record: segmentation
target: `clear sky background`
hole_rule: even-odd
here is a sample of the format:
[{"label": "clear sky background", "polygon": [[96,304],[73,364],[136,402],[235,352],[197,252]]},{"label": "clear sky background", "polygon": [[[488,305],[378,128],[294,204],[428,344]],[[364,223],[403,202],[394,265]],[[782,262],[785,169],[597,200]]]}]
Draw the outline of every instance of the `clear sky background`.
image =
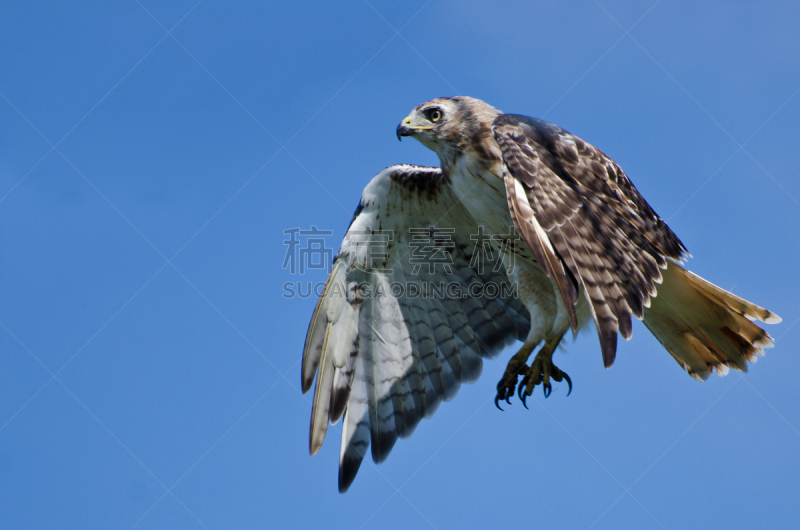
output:
[{"label": "clear sky background", "polygon": [[[117,0],[104,2],[1,2],[0,25],[0,528],[128,529],[501,527],[634,528],[790,528],[800,520],[800,317],[798,263],[800,253],[800,182],[796,163],[800,136],[800,5],[797,1],[581,0],[518,2],[443,1],[255,2]],[[493,407],[495,387],[511,351],[485,363],[483,377],[441,408],[378,467],[366,460],[347,495],[336,492],[340,429],[332,428],[320,454],[308,457],[309,396],[300,394],[299,361],[314,298],[283,299],[283,282],[322,282],[325,270],[308,270],[301,276],[283,268],[286,228],[332,230],[327,246],[337,248],[364,186],[375,173],[394,162],[437,164],[436,156],[414,141],[396,142],[395,127],[415,105],[435,97],[458,94],[478,97],[505,111],[547,118],[594,144],[613,157],[692,251],[691,270],[783,316],[783,324],[768,327],[777,345],[744,376],[737,372],[699,384],[685,374],[638,321],[631,342],[620,342],[615,367],[605,371],[594,331],[582,335],[555,359],[575,383],[570,397],[561,384],[546,401],[538,388],[525,411],[517,400],[503,413]]]}]

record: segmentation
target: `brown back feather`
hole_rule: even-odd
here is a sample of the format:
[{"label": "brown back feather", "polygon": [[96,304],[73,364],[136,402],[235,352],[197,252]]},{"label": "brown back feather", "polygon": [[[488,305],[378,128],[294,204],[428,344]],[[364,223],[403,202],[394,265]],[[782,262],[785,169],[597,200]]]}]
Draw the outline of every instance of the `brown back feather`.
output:
[{"label": "brown back feather", "polygon": [[532,221],[520,218],[526,210],[530,211],[534,222],[541,226],[563,267],[584,288],[599,335],[605,364],[608,368],[613,362],[616,350],[616,333],[620,331],[627,340],[631,335],[631,314],[641,318],[661,278],[660,267],[666,266],[666,258],[678,260],[685,255],[685,247],[642,197],[621,169],[601,151],[554,125],[530,117],[502,114],[494,120],[492,130],[509,172],[505,179],[517,181],[506,186],[518,192],[508,195],[510,211],[516,225],[523,226],[522,235],[545,271],[554,282],[569,310],[574,308],[577,298],[568,295],[557,267],[551,264],[551,256],[543,255],[542,243],[535,239],[535,230],[525,229]]}]

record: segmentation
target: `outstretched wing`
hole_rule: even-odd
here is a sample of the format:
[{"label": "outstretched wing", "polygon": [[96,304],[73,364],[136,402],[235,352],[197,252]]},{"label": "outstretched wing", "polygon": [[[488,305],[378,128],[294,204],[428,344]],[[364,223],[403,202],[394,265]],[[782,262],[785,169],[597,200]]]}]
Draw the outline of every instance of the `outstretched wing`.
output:
[{"label": "outstretched wing", "polygon": [[666,266],[665,258],[681,260],[687,251],[677,237],[645,201],[618,165],[598,149],[558,127],[538,119],[505,113],[494,120],[492,130],[508,170],[505,179],[510,212],[518,231],[555,285],[569,312],[574,327],[574,306],[577,301],[577,288],[582,287],[590,305],[599,336],[605,365],[609,367],[614,361],[618,330],[627,340],[631,335],[631,314],[641,319],[651,297],[656,294],[655,283],[662,282],[660,269]]},{"label": "outstretched wing", "polygon": [[474,254],[487,248],[476,222],[465,209],[438,168],[396,165],[381,172],[367,185],[311,321],[303,354],[302,389],[308,391],[316,375],[310,432],[310,454],[320,450],[328,425],[343,417],[338,490],[345,491],[351,483],[371,443],[373,460],[380,463],[387,457],[398,437],[409,437],[421,419],[432,415],[442,400],[452,400],[462,382],[473,382],[481,373],[483,356],[495,354],[527,335],[530,322],[528,311],[510,292],[505,269],[496,270]]}]

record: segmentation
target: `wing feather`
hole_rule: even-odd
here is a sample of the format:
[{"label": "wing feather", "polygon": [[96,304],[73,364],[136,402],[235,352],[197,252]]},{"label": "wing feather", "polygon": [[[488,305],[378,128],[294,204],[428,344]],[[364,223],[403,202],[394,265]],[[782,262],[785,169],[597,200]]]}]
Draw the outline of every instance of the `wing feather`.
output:
[{"label": "wing feather", "polygon": [[492,129],[507,168],[506,185],[509,208],[515,224],[537,260],[556,286],[569,312],[574,313],[578,296],[565,294],[564,277],[568,271],[585,293],[599,334],[604,363],[608,367],[613,363],[616,351],[616,336],[619,331],[627,340],[632,334],[631,317],[643,318],[645,308],[656,293],[655,284],[661,281],[660,268],[666,267],[666,259],[681,260],[685,254],[684,246],[641,196],[620,168],[601,151],[552,124],[523,116],[504,114],[495,118]]},{"label": "wing feather", "polygon": [[510,213],[517,231],[533,253],[534,257],[555,285],[565,305],[572,330],[577,331],[578,323],[577,314],[575,308],[578,296],[577,286],[574,277],[569,276],[563,261],[556,252],[549,238],[534,213],[530,203],[526,198],[526,191],[518,179],[506,177],[505,181]]},{"label": "wing feather", "polygon": [[[493,355],[527,334],[531,319],[525,306],[512,295],[484,296],[481,289],[471,292],[470,287],[509,281],[504,271],[480,271],[472,261],[472,252],[484,249],[470,238],[479,233],[478,225],[458,199],[440,169],[399,165],[388,168],[376,176],[366,188],[309,326],[302,370],[303,390],[308,390],[316,375],[310,438],[312,454],[320,449],[329,422],[343,421],[339,481],[340,492],[347,490],[370,446],[374,462],[382,462],[388,455],[398,438],[410,436],[422,418],[432,416],[441,402],[456,396],[461,384],[475,381],[481,373],[483,356]],[[440,262],[431,269],[413,267],[410,228],[439,227],[450,238],[448,270]],[[418,296],[392,290],[398,285],[405,286],[412,284],[431,286],[433,292]],[[393,234],[388,243],[378,235],[388,231]]]},{"label": "wing feather", "polygon": [[353,481],[369,446],[371,435],[367,394],[368,386],[366,378],[366,361],[364,356],[358,355],[353,381],[344,418],[340,451],[339,476],[339,491],[345,491]]}]

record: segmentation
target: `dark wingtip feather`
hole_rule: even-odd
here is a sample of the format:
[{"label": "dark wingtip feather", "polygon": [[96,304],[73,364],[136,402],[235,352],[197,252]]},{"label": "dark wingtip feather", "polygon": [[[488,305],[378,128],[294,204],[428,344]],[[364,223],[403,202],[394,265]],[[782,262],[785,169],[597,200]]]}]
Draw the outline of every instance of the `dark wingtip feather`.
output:
[{"label": "dark wingtip feather", "polygon": [[374,463],[381,463],[387,458],[398,438],[398,434],[394,431],[390,431],[378,432],[375,428],[371,430],[371,450]]},{"label": "dark wingtip feather", "polygon": [[631,315],[626,314],[619,317],[619,325],[620,329],[619,331],[625,340],[629,340],[632,336],[632,322]]},{"label": "dark wingtip feather", "polygon": [[606,369],[610,368],[613,364],[616,356],[617,336],[617,330],[611,330],[600,333],[601,352],[602,351],[604,365]]},{"label": "dark wingtip feather", "polygon": [[340,465],[338,480],[338,489],[339,493],[345,493],[349,488],[354,480],[362,462],[363,458],[357,458],[345,457]]},{"label": "dark wingtip feather", "polygon": [[331,396],[330,407],[330,419],[331,423],[335,423],[339,421],[343,415],[345,411],[350,392],[350,386],[348,385],[345,389],[335,389]]}]

